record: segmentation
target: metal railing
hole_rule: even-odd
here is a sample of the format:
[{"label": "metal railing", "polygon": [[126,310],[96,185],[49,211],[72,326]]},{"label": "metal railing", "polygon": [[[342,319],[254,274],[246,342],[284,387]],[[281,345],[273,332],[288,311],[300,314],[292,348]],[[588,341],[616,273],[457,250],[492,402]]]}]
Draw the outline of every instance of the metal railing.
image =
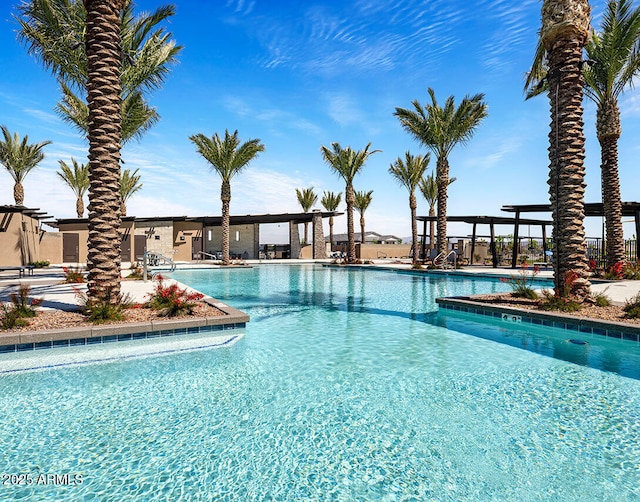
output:
[{"label": "metal railing", "polygon": [[[193,254],[201,257],[203,256],[208,257],[213,260],[218,260],[218,259],[217,255],[210,253],[202,251],[199,251]],[[198,258],[201,259],[203,258]]]},{"label": "metal railing", "polygon": [[[454,268],[457,261],[457,254],[455,250],[451,250],[446,254],[441,252],[434,258],[433,263],[436,267],[444,269],[449,268]],[[452,263],[448,268],[447,264],[450,262]],[[451,256],[453,256],[453,260],[449,260]]]},{"label": "metal railing", "polygon": [[176,265],[172,258],[169,258],[161,254],[154,252],[145,252],[143,256],[143,281],[146,282],[148,278],[148,273],[151,267],[164,267],[168,265],[171,272],[175,270]]}]

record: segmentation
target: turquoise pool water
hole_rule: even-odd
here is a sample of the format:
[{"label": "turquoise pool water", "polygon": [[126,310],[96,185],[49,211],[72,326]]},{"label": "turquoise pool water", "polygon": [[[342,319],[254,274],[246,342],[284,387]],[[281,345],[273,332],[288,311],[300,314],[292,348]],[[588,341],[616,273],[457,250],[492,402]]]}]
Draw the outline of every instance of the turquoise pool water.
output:
[{"label": "turquoise pool water", "polygon": [[251,314],[244,337],[231,347],[140,359],[1,376],[0,405],[1,473],[82,475],[82,485],[0,486],[0,499],[45,500],[401,500],[640,500],[640,381],[636,373],[640,356],[638,344],[590,337],[580,346],[566,342],[575,336],[557,330],[478,322],[470,315],[438,314],[433,299],[440,296],[508,290],[508,285],[492,280],[419,277],[393,273],[269,265],[243,270],[182,271],[172,276]]}]

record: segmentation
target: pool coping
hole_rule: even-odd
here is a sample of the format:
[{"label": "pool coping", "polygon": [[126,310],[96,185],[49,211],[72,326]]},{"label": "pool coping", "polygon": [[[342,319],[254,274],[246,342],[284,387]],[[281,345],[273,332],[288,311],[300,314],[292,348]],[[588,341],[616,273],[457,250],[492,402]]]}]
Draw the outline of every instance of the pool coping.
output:
[{"label": "pool coping", "polygon": [[148,338],[201,332],[244,328],[250,320],[249,315],[211,297],[205,297],[203,301],[223,312],[226,315],[160,320],[154,320],[146,322],[140,322],[94,325],[83,327],[43,330],[17,331],[0,334],[0,353],[4,353],[60,347],[74,345],[86,345],[143,338]]},{"label": "pool coping", "polygon": [[493,318],[508,323],[520,323],[564,329],[578,332],[603,336],[611,338],[627,340],[640,343],[640,327],[626,323],[614,321],[601,321],[596,319],[569,315],[557,312],[544,312],[515,307],[491,305],[474,300],[474,296],[460,296],[456,297],[436,298],[436,303],[440,309],[475,314]]}]

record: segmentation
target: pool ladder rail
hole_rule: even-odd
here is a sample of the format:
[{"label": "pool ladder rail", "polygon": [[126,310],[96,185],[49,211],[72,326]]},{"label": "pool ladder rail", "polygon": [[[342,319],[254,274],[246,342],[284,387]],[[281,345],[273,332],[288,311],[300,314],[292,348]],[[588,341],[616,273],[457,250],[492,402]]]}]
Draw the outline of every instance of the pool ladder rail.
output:
[{"label": "pool ladder rail", "polygon": [[[174,272],[176,268],[176,264],[173,259],[165,256],[159,253],[153,252],[145,252],[143,256],[143,279],[146,283],[151,267],[163,267],[168,266],[170,272]],[[155,274],[152,271],[151,275],[152,279]]]},{"label": "pool ladder rail", "polygon": [[450,250],[447,254],[443,253],[439,253],[433,260],[433,264],[438,268],[445,269],[451,269],[455,268],[455,265],[457,261],[457,254],[454,250]]}]

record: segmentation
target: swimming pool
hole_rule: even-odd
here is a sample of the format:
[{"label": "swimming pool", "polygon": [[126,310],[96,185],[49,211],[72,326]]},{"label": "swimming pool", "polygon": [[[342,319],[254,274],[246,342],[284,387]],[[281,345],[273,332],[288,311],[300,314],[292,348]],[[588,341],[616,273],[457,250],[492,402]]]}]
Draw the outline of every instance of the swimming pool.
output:
[{"label": "swimming pool", "polygon": [[[0,414],[1,473],[82,474],[82,485],[3,485],[0,494],[32,500],[68,499],[111,500],[289,500],[312,499],[361,500],[636,500],[640,498],[640,380],[589,367],[589,359],[618,360],[617,368],[632,368],[639,354],[637,344],[620,341],[588,339],[591,352],[584,358],[585,346],[564,343],[569,336],[559,330],[530,327],[520,333],[517,326],[475,321],[474,316],[437,313],[434,297],[509,290],[509,286],[493,280],[402,275],[397,273],[294,266],[263,265],[248,269],[177,272],[171,276],[252,315],[243,337],[231,347],[79,367],[1,376]],[[551,346],[573,354],[582,365],[549,356]]]}]

